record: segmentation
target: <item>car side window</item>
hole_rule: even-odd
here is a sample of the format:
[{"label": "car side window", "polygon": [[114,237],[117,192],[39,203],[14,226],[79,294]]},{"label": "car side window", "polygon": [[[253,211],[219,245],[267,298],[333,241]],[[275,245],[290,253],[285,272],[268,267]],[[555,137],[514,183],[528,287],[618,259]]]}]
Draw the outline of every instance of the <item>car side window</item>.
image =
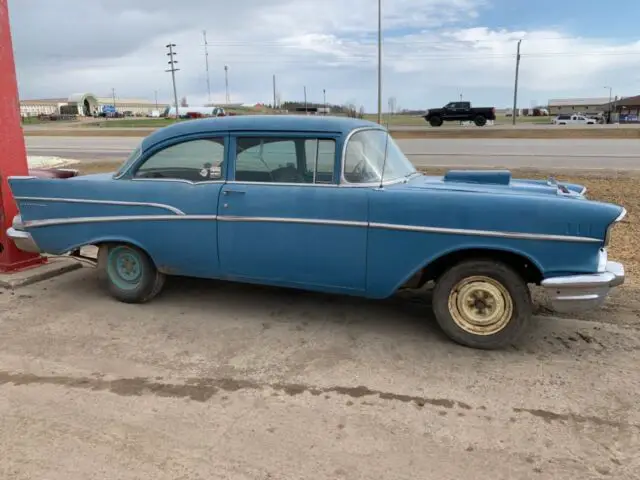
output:
[{"label": "car side window", "polygon": [[151,155],[137,170],[134,175],[135,178],[154,179],[176,179],[197,182],[219,180],[223,178],[223,171],[225,152],[223,138],[211,138],[187,141],[169,146]]},{"label": "car side window", "polygon": [[324,139],[297,137],[293,138],[279,137],[238,137],[236,144],[235,180],[242,182],[318,184],[332,182],[335,159],[335,141],[330,139]]}]

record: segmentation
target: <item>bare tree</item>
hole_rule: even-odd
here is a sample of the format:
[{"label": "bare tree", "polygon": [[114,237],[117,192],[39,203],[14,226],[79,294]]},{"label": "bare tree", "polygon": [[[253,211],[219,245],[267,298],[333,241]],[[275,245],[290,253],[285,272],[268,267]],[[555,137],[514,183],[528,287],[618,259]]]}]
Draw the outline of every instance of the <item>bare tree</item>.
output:
[{"label": "bare tree", "polygon": [[365,111],[364,106],[360,106],[358,114],[358,118],[363,119],[365,114]]},{"label": "bare tree", "polygon": [[352,103],[347,103],[344,107],[344,109],[348,117],[353,118],[357,117],[356,116],[356,106]]},{"label": "bare tree", "polygon": [[180,106],[183,107],[188,107],[188,103],[186,95],[185,97],[182,97],[180,101]]},{"label": "bare tree", "polygon": [[397,101],[395,97],[389,97],[388,102],[389,114],[393,115],[394,114],[397,112]]}]

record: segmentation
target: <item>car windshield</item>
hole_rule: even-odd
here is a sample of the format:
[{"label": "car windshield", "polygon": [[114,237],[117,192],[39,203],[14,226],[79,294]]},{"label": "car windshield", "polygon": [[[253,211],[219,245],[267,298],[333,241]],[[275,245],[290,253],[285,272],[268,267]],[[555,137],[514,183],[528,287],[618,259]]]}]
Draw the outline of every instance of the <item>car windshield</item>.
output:
[{"label": "car windshield", "polygon": [[413,165],[402,152],[388,132],[381,129],[370,129],[356,132],[349,139],[344,160],[344,178],[350,183],[374,183],[391,181],[407,177],[417,172]]},{"label": "car windshield", "polygon": [[115,175],[117,177],[121,175],[137,160],[140,155],[142,150],[141,145],[137,146],[127,159],[118,170]]}]

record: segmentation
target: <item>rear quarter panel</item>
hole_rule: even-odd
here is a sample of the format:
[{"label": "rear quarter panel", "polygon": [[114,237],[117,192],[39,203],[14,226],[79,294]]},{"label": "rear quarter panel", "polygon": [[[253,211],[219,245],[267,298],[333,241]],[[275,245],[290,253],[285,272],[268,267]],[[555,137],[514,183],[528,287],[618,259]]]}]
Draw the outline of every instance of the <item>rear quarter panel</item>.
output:
[{"label": "rear quarter panel", "polygon": [[68,179],[47,179],[21,178],[9,179],[10,186],[27,229],[43,252],[53,254],[62,254],[84,245],[115,241],[127,242],[140,247],[149,253],[160,269],[169,273],[209,277],[218,265],[216,246],[217,229],[215,221],[195,218],[215,215],[221,183],[194,184],[176,181],[113,180],[108,174]]}]

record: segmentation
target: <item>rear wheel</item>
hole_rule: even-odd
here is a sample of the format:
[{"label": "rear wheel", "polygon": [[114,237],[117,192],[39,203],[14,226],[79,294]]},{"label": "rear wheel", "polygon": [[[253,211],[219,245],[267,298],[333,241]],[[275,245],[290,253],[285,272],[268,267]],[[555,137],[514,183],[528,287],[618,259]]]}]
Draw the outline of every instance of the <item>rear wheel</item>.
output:
[{"label": "rear wheel", "polygon": [[435,116],[436,117],[431,117],[429,120],[429,124],[433,127],[438,127],[442,125],[443,123],[443,122],[442,118]]},{"label": "rear wheel", "polygon": [[486,125],[487,121],[486,117],[485,117],[482,115],[477,115],[474,120],[475,125],[480,127]]},{"label": "rear wheel", "polygon": [[126,303],[142,303],[147,302],[156,296],[161,290],[164,284],[165,276],[159,272],[150,258],[145,252],[138,248],[127,244],[101,245],[98,256],[98,268],[101,281],[111,295],[115,298]]},{"label": "rear wheel", "polygon": [[437,281],[433,297],[433,310],[438,323],[446,335],[456,342],[469,347],[483,349],[498,349],[510,345],[520,337],[530,322],[532,311],[530,292],[526,283],[519,274],[505,264],[490,260],[474,260],[463,262],[450,268]]}]

